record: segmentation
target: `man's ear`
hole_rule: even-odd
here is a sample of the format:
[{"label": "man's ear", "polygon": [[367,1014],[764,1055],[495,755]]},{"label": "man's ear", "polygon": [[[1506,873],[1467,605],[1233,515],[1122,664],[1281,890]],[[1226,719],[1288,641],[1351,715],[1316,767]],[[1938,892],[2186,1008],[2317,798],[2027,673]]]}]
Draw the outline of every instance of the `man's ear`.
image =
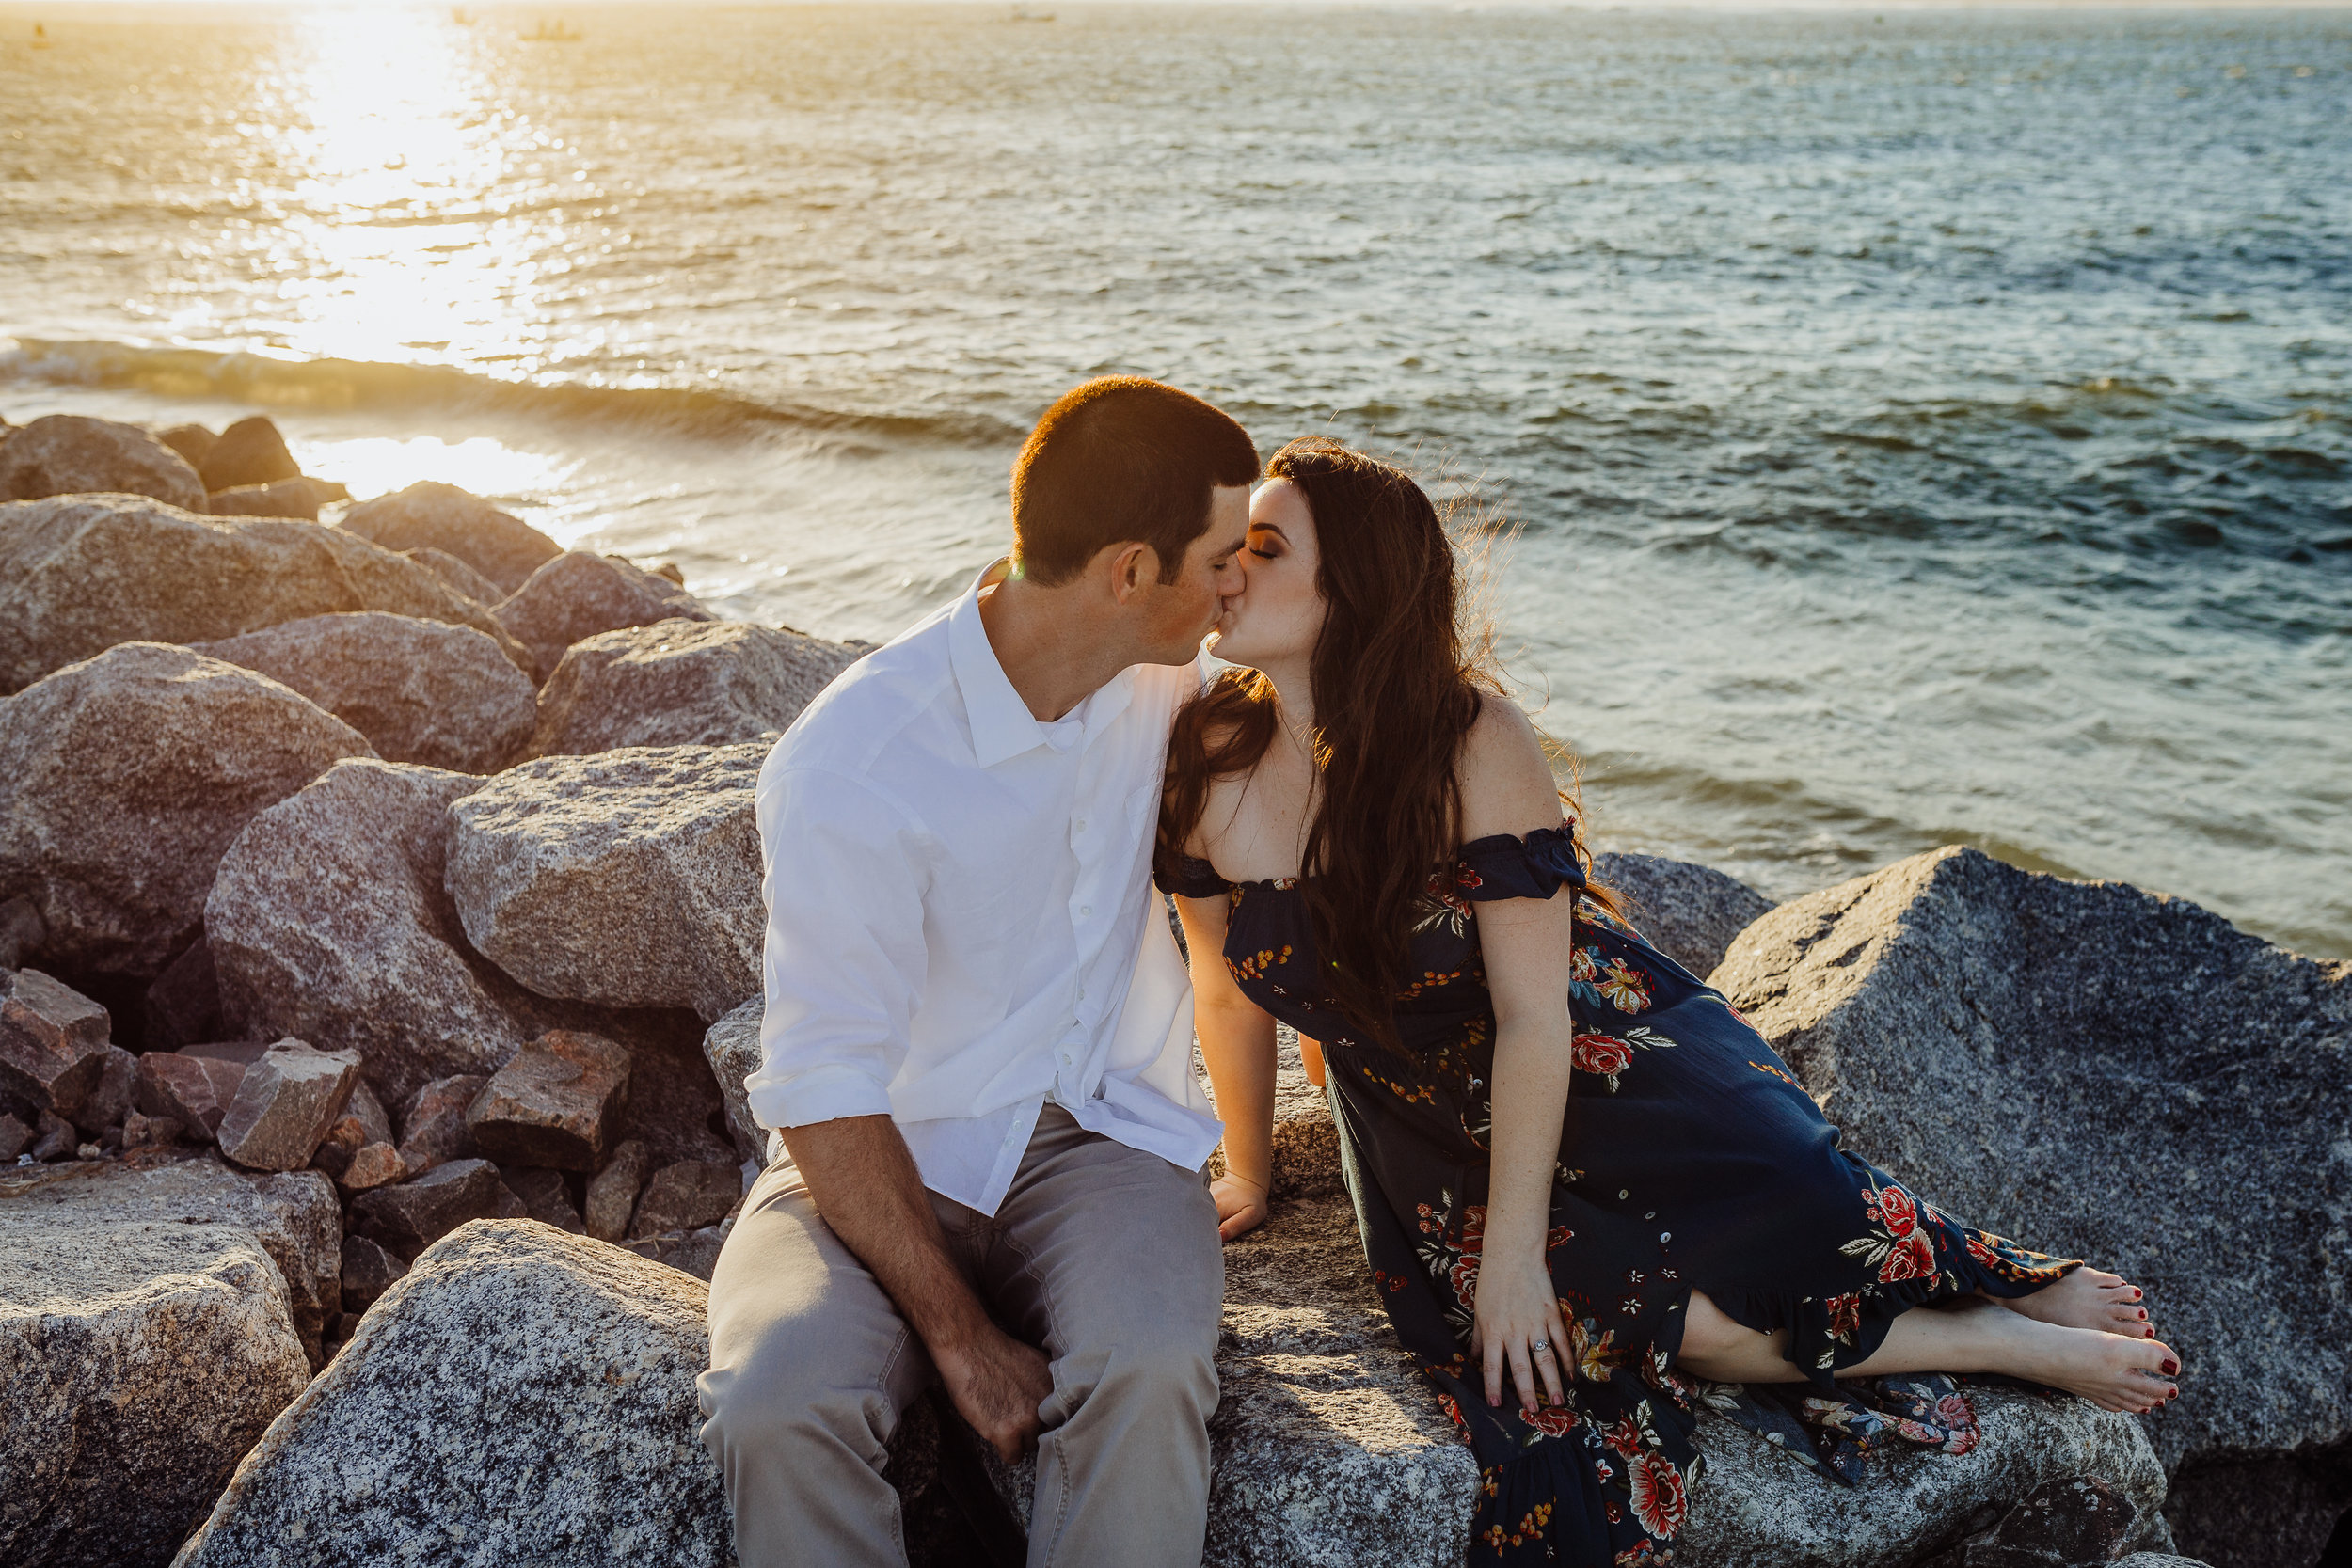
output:
[{"label": "man's ear", "polygon": [[1123,608],[1148,584],[1155,584],[1159,578],[1160,564],[1156,550],[1145,542],[1134,541],[1107,548],[1115,552],[1111,562],[1110,582],[1115,600]]}]

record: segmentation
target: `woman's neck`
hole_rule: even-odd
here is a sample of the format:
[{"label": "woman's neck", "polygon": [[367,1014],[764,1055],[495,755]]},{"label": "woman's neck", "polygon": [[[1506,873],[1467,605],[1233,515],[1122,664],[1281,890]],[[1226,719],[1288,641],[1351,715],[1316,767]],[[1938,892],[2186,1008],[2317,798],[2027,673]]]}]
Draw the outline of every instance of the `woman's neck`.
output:
[{"label": "woman's neck", "polygon": [[1311,760],[1315,754],[1314,712],[1311,682],[1307,665],[1276,665],[1270,663],[1257,667],[1274,689],[1278,725],[1303,755]]}]

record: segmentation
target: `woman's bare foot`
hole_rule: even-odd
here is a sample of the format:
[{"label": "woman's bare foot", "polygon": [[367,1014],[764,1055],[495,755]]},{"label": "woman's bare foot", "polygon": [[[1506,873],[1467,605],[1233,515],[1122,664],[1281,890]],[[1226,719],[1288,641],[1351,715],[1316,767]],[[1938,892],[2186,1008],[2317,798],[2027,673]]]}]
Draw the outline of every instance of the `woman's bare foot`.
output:
[{"label": "woman's bare foot", "polygon": [[2151,1341],[2155,1336],[2139,1289],[2120,1276],[2086,1266],[2075,1267],[2057,1282],[2028,1295],[2015,1298],[1989,1297],[2012,1311],[2042,1323],[2059,1326],[2096,1331]]},{"label": "woman's bare foot", "polygon": [[2161,1342],[2007,1314],[2008,1328],[1994,1331],[2009,1342],[1997,1370],[2071,1391],[2107,1410],[2144,1415],[2177,1396],[2178,1357]]}]

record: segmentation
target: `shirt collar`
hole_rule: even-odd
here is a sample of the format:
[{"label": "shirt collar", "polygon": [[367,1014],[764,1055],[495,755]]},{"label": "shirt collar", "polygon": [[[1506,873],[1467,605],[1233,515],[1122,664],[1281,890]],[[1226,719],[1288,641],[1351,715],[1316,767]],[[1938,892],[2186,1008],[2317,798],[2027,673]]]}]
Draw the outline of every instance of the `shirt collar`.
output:
[{"label": "shirt collar", "polygon": [[[983,570],[949,613],[949,654],[952,672],[966,709],[977,764],[987,768],[1045,743],[1045,731],[1006,675],[988,638],[979,610],[979,594],[1004,581],[1010,573],[1010,558],[1001,558]],[[1131,705],[1137,673],[1131,666],[1080,703],[1072,715],[1081,720],[1089,744]]]}]

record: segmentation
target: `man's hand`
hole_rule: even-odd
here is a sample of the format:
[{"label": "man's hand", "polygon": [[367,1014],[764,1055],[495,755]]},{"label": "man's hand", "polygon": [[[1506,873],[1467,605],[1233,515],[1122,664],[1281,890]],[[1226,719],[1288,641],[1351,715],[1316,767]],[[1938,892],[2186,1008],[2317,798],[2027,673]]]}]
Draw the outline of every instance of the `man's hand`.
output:
[{"label": "man's hand", "polygon": [[1047,1360],[1040,1351],[991,1325],[966,1348],[933,1354],[934,1363],[956,1410],[1008,1465],[1016,1462],[1034,1446],[1041,1430],[1040,1408],[1054,1389]]},{"label": "man's hand", "polygon": [[1229,1174],[1216,1178],[1212,1183],[1212,1193],[1219,1215],[1221,1240],[1229,1242],[1263,1223],[1268,1214],[1268,1194],[1264,1184]]}]

